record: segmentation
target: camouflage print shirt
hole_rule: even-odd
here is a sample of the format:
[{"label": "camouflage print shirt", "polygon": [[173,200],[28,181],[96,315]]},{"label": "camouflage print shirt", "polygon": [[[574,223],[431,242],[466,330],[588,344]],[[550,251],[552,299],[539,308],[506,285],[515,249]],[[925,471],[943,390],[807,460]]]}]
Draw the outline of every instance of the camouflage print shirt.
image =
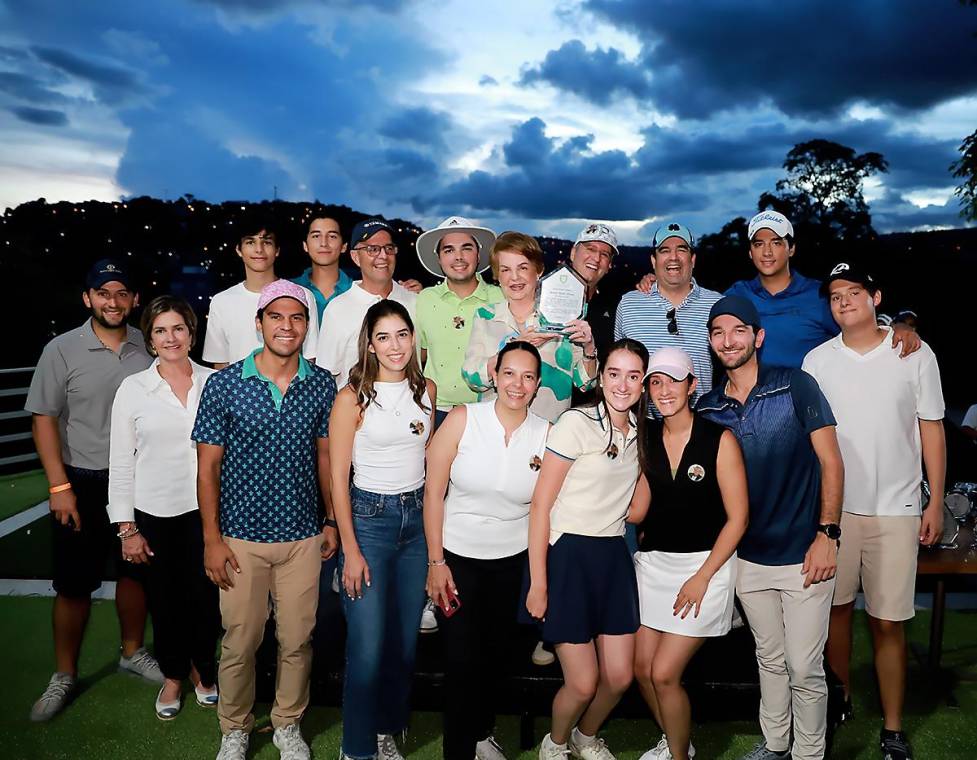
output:
[{"label": "camouflage print shirt", "polygon": [[[595,382],[585,367],[582,347],[569,341],[564,335],[540,345],[539,350],[542,359],[541,386],[530,410],[553,423],[570,405],[573,386],[586,390]],[[520,333],[519,325],[509,309],[505,300],[480,307],[475,311],[471,334],[462,370],[463,377],[469,386],[479,394],[479,400],[494,399],[496,394],[489,377],[488,364],[504,345]],[[538,326],[538,315],[534,312],[527,321],[526,328]]]}]

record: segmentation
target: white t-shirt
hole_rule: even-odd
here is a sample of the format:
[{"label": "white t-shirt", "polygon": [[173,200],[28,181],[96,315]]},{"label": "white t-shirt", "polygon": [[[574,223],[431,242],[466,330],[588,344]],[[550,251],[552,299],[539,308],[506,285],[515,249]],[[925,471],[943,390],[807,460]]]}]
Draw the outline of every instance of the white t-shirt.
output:
[{"label": "white t-shirt", "polygon": [[966,413],[962,422],[962,427],[967,427],[977,429],[977,404],[970,406]]},{"label": "white t-shirt", "polygon": [[407,379],[397,382],[375,382],[376,400],[365,408],[360,426],[354,435],[352,459],[354,485],[362,490],[387,495],[409,492],[423,486],[425,477],[425,446],[431,434],[430,400],[425,388],[422,400],[427,412],[415,402]]},{"label": "white t-shirt", "polygon": [[[243,359],[263,344],[262,335],[255,325],[255,319],[260,293],[249,291],[243,281],[213,296],[210,303],[202,359],[211,363],[232,363]],[[319,320],[314,297],[308,288],[304,288],[309,305],[309,327],[303,346],[303,355],[310,360],[314,358],[319,335]]]},{"label": "white t-shirt", "polygon": [[111,522],[126,522],[134,520],[134,509],[159,517],[172,517],[197,509],[196,483],[197,465],[196,445],[190,437],[204,383],[214,371],[191,362],[193,377],[185,408],[157,370],[158,360],[147,369],[127,377],[119,387],[112,406],[109,460],[108,514]]},{"label": "white t-shirt", "polygon": [[[342,389],[348,382],[349,371],[358,361],[358,338],[365,315],[371,306],[383,299],[364,290],[361,286],[361,281],[355,281],[350,289],[331,300],[324,310],[318,344],[315,354],[317,365],[331,371],[336,381],[337,390]],[[415,316],[416,295],[394,281],[388,298],[405,306],[413,321]]]},{"label": "white t-shirt", "polygon": [[445,504],[443,543],[445,549],[457,555],[478,559],[497,559],[512,556],[527,549],[530,504],[544,453],[549,423],[530,411],[525,421],[513,432],[506,446],[505,431],[495,412],[495,400],[484,402],[466,404],[466,424],[450,472],[450,479]]},{"label": "white t-shirt", "polygon": [[550,543],[554,544],[563,533],[600,537],[623,536],[625,531],[625,520],[639,475],[636,429],[636,422],[631,415],[627,438],[595,407],[577,407],[564,412],[550,430],[546,449],[573,462],[550,512]]},{"label": "white t-shirt", "polygon": [[843,510],[852,514],[888,516],[912,516],[921,514],[922,450],[918,420],[941,420],[945,413],[939,369],[935,355],[925,342],[916,352],[904,358],[899,357],[900,348],[891,346],[891,328],[887,328],[880,345],[863,355],[847,347],[840,334],[807,353],[802,368],[817,380],[836,417],[838,438],[845,469]]}]

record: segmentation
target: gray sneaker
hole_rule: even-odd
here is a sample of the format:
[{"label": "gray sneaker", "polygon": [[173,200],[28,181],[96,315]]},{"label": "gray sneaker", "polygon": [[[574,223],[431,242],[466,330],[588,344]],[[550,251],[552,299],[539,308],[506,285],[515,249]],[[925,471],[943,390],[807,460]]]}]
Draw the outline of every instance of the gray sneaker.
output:
[{"label": "gray sneaker", "polygon": [[63,710],[74,695],[76,688],[76,678],[66,673],[56,672],[52,676],[45,690],[41,696],[34,704],[30,712],[30,720],[36,722],[47,721]]},{"label": "gray sneaker", "polygon": [[503,750],[492,735],[476,743],[475,760],[506,760]]},{"label": "gray sneaker", "polygon": [[299,725],[296,723],[274,729],[273,743],[280,751],[281,760],[310,760],[310,749],[301,734]]},{"label": "gray sneaker", "polygon": [[781,752],[775,752],[768,749],[764,741],[761,741],[749,752],[739,760],[784,760],[790,756],[790,749]]},{"label": "gray sneaker", "polygon": [[389,734],[377,734],[377,743],[378,749],[377,756],[379,760],[405,760],[398,748],[393,736]]},{"label": "gray sneaker", "polygon": [[162,685],[165,679],[156,659],[142,646],[129,658],[120,655],[118,670],[138,675],[148,681]]},{"label": "gray sneaker", "polygon": [[242,730],[233,730],[222,736],[220,748],[215,760],[245,760],[249,742],[249,734]]}]

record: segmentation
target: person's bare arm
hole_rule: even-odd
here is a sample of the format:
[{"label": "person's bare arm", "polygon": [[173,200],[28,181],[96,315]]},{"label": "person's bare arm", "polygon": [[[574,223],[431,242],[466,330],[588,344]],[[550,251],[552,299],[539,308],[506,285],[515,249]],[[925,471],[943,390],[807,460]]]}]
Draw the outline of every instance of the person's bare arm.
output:
[{"label": "person's bare arm", "polygon": [[317,459],[317,475],[324,508],[326,523],[323,527],[322,534],[321,556],[323,560],[329,559],[336,554],[338,547],[338,533],[337,528],[327,523],[335,521],[334,512],[331,496],[331,478],[329,448],[329,437],[320,437],[316,439]]},{"label": "person's bare arm", "polygon": [[[429,561],[442,563],[444,559],[443,539],[445,499],[452,465],[457,454],[458,446],[466,426],[467,416],[466,406],[458,406],[449,413],[428,446],[423,515],[424,529]],[[429,565],[427,579],[427,592],[429,597],[442,607],[446,606],[449,595],[448,591],[457,596],[458,591],[448,564]]]},{"label": "person's bare arm", "polygon": [[900,358],[904,358],[920,349],[922,342],[917,332],[911,327],[903,323],[892,325],[892,347],[901,346]]},{"label": "person's bare arm", "polygon": [[549,542],[550,526],[550,513],[573,461],[546,450],[531,502],[529,520],[529,550],[530,588],[526,603],[527,609],[534,618],[541,619],[545,616],[547,605],[547,587],[546,560]]},{"label": "person's bare arm", "polygon": [[329,431],[331,487],[333,509],[338,528],[339,540],[345,557],[342,583],[348,597],[361,599],[363,588],[371,585],[369,568],[360,550],[353,525],[352,506],[349,493],[352,451],[355,434],[359,420],[359,409],[353,388],[347,385],[338,393],[330,416]]},{"label": "person's bare arm", "polygon": [[929,504],[922,514],[919,540],[923,545],[930,546],[937,542],[942,535],[944,514],[944,502],[946,467],[946,450],[945,433],[942,420],[920,420],[919,425],[921,439],[922,455],[931,494]]},{"label": "person's bare arm", "polygon": [[629,523],[638,525],[643,522],[646,516],[651,503],[652,496],[648,482],[643,473],[638,479],[630,502],[626,520]]},{"label": "person's bare arm", "polygon": [[[839,523],[843,498],[844,476],[844,467],[834,425],[828,425],[810,433],[810,439],[820,464],[821,476],[821,504],[820,523]],[[817,582],[825,581],[834,577],[837,565],[837,543],[819,531],[806,554],[802,569],[805,579],[805,587]]]},{"label": "person's bare arm", "polygon": [[[32,414],[32,433],[36,449],[50,487],[56,487],[69,483],[62,456],[61,439],[58,418],[46,415]],[[49,495],[49,508],[61,525],[67,526],[72,525],[76,531],[80,530],[81,522],[77,507],[76,496],[73,489],[69,488]]]},{"label": "person's bare arm", "polygon": [[216,445],[197,442],[198,469],[197,478],[197,496],[202,525],[204,544],[204,564],[207,577],[224,591],[234,586],[232,577],[227,571],[228,563],[236,574],[240,569],[235,556],[229,545],[225,542],[220,532],[219,509],[220,475],[225,447]]}]

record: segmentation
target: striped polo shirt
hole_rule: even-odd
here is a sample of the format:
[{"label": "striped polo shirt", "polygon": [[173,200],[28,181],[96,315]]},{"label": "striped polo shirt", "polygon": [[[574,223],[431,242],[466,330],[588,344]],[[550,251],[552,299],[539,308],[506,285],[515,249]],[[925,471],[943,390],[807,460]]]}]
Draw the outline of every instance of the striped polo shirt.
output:
[{"label": "striped polo shirt", "polygon": [[676,309],[677,334],[669,334],[667,314],[673,307],[672,303],[659,292],[656,282],[649,293],[632,290],[623,296],[617,308],[614,331],[614,340],[626,337],[642,342],[651,354],[663,347],[670,346],[684,350],[692,360],[698,382],[696,395],[700,397],[711,390],[713,381],[707,321],[711,307],[722,297],[721,293],[700,287],[693,277],[689,294]]}]

